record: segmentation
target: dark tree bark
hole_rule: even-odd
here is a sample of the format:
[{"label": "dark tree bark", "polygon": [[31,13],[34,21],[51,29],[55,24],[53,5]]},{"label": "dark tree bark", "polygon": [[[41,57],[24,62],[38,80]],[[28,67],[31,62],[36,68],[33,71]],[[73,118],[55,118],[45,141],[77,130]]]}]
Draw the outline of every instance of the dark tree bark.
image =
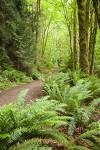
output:
[{"label": "dark tree bark", "polygon": [[89,29],[89,21],[90,7],[90,0],[87,0],[86,5],[86,14],[85,21],[86,35],[86,40],[87,52],[88,50],[88,39],[89,33],[88,35],[89,31],[88,33]]},{"label": "dark tree bark", "polygon": [[89,73],[89,68],[88,57],[87,42],[86,33],[87,33],[86,29],[87,31],[86,26],[86,2],[88,1],[84,0],[77,0],[78,8],[78,12],[79,26],[79,40],[80,54],[80,67],[81,71],[87,74]]},{"label": "dark tree bark", "polygon": [[94,69],[94,65],[95,51],[96,40],[97,28],[97,16],[95,15],[93,19],[94,21],[93,25],[91,22],[90,31],[90,36],[89,49],[89,60],[90,66],[89,73],[92,74]]},{"label": "dark tree bark", "polygon": [[74,60],[74,70],[77,70],[78,62],[78,58],[77,54],[78,56],[77,47],[77,15],[76,2],[75,4],[74,11],[73,18],[74,16],[73,21],[73,48],[74,58],[73,62]]},{"label": "dark tree bark", "polygon": [[37,54],[38,44],[39,30],[39,23],[40,9],[40,0],[37,0],[36,13],[36,26],[35,30],[36,34],[35,47],[35,55],[34,60],[35,58],[34,63],[36,66],[37,62]]},{"label": "dark tree bark", "polygon": [[95,14],[96,14],[99,27],[100,29],[100,0],[92,0],[93,2],[93,6],[95,10]]}]

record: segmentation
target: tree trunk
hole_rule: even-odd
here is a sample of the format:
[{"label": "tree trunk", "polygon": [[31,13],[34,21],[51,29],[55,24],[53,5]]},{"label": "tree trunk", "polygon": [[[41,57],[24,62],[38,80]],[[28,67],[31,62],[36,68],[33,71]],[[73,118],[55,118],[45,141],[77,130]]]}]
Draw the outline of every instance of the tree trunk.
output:
[{"label": "tree trunk", "polygon": [[78,58],[77,54],[78,56],[77,47],[77,16],[76,3],[75,4],[74,11],[73,18],[74,16],[73,21],[73,45],[74,59],[74,70],[77,70],[78,62]]},{"label": "tree trunk", "polygon": [[39,30],[39,22],[40,8],[40,0],[37,0],[36,14],[36,27],[35,31],[36,29],[36,34],[35,47],[35,55],[34,60],[35,58],[34,63],[36,66],[37,62],[37,54],[38,44]]},{"label": "tree trunk", "polygon": [[97,19],[99,27],[100,29],[100,0],[92,0],[93,2],[93,6],[95,10],[95,12]]},{"label": "tree trunk", "polygon": [[89,69],[90,74],[92,74],[94,69],[94,64],[95,50],[96,41],[97,27],[97,17],[96,14],[94,19],[93,17],[94,21],[94,22],[93,26],[91,23],[91,31],[90,29],[91,33],[90,31],[90,38],[89,49],[89,53],[90,67],[90,71]]},{"label": "tree trunk", "polygon": [[89,73],[89,69],[88,54],[87,43],[86,32],[87,34],[86,30],[87,30],[85,23],[86,23],[86,2],[88,1],[84,0],[77,0],[78,8],[78,12],[79,26],[79,40],[80,54],[80,68],[83,73],[87,74]]},{"label": "tree trunk", "polygon": [[88,50],[88,42],[89,44],[88,39],[89,33],[88,35],[89,31],[88,33],[89,29],[89,20],[90,6],[90,0],[87,0],[86,5],[86,15],[85,13],[86,17],[85,15],[85,20],[86,34],[86,40],[87,52]]},{"label": "tree trunk", "polygon": [[[72,30],[73,25],[72,24],[72,20],[71,20],[69,19],[67,11],[65,6],[63,2],[64,1],[60,1],[62,2],[63,11],[64,17],[66,21],[66,23],[68,30],[69,37],[70,47],[70,58],[71,62],[70,60],[70,66],[69,66],[72,71],[74,68],[74,60],[73,47],[73,37],[72,33],[73,35],[71,28]],[[72,17],[70,18],[72,19]]]}]

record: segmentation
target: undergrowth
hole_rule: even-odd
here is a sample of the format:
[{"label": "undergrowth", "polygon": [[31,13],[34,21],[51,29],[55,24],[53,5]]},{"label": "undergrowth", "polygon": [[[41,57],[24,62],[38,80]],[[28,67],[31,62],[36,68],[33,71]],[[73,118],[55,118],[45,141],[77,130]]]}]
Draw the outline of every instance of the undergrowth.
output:
[{"label": "undergrowth", "polygon": [[23,72],[15,70],[16,69],[10,68],[6,68],[5,70],[1,69],[0,70],[0,90],[2,90],[7,89],[20,84],[22,83],[26,83],[31,81],[32,79],[31,78],[26,76]]},{"label": "undergrowth", "polygon": [[42,78],[44,84],[44,88],[48,95],[44,97],[29,105],[24,106],[24,96],[28,90],[23,91],[19,96],[17,102],[9,105],[0,107],[0,149],[3,150],[49,150],[65,149],[66,148],[69,150],[100,150],[100,110],[99,112],[100,107],[99,84],[100,83],[98,78],[91,76],[93,77],[86,78],[84,75],[82,79],[79,74],[77,78],[77,73],[73,74],[70,72],[66,74],[62,73],[59,73],[47,79]]},{"label": "undergrowth", "polygon": [[63,116],[58,115],[57,110],[60,111],[64,112],[64,105],[60,104],[57,101],[53,100],[47,101],[48,97],[45,97],[35,103],[33,103],[24,107],[24,102],[23,97],[26,92],[25,90],[23,95],[23,92],[22,92],[17,103],[7,105],[7,106],[0,107],[0,150],[4,150],[3,149],[7,150],[12,147],[17,145],[18,146],[21,144],[28,142],[29,138],[33,140],[33,149],[34,147],[34,139],[38,137],[38,138],[42,139],[49,138],[55,139],[59,142],[63,144],[65,146],[67,146],[68,142],[66,135],[57,131],[56,129],[62,125],[66,125],[68,121],[66,121],[71,119],[71,117]]},{"label": "undergrowth", "polygon": [[[69,136],[74,137],[74,140],[77,141],[76,139],[81,139],[78,137],[85,137],[82,135],[88,135],[84,138],[87,138],[79,140],[82,141],[77,143],[82,146],[82,142],[83,142],[83,149],[81,146],[80,148],[76,146],[76,148],[74,147],[73,149],[80,149],[78,150],[85,149],[97,149],[99,150],[100,143],[96,141],[100,141],[98,137],[100,133],[100,121],[99,123],[100,115],[99,117],[100,110],[99,112],[100,106],[100,79],[94,76],[87,78],[83,75],[76,72],[73,73],[70,72],[66,73],[59,73],[53,76],[50,76],[47,80],[43,79],[44,87],[44,89],[49,97],[56,100],[60,102],[65,104],[65,111],[64,115],[72,117],[67,126],[67,127],[66,131]],[[98,125],[98,129],[94,127],[95,128],[90,128],[91,124]],[[93,129],[93,133],[92,131]],[[96,136],[97,134],[97,138]],[[90,144],[90,148],[89,146]]]}]

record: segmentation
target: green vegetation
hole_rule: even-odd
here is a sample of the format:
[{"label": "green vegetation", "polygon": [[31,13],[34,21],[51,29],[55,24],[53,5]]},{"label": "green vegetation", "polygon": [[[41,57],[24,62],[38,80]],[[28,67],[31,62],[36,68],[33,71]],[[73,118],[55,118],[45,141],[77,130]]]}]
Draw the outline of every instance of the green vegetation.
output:
[{"label": "green vegetation", "polygon": [[[100,34],[98,26],[99,24],[99,0],[95,3],[94,0],[84,0],[83,4],[79,1],[73,0],[68,1],[62,0],[20,0],[22,1],[14,0],[8,0],[10,1],[1,0],[0,11],[0,39],[1,43],[0,44],[0,66],[1,66],[0,70],[5,70],[6,65],[7,66],[23,72],[28,76],[35,78],[37,78],[36,72],[41,72],[44,74],[48,74],[55,66],[59,66],[60,70],[64,72],[70,69],[71,71],[80,70],[87,74],[91,74],[95,73],[100,74],[100,55],[99,57],[100,49],[100,45],[99,47],[100,40],[99,36]],[[83,14],[79,13],[83,11]],[[82,22],[81,24],[81,20],[85,20]],[[85,39],[82,42],[81,39]],[[80,6],[84,5],[84,7]]]},{"label": "green vegetation", "polygon": [[[31,139],[33,139],[33,147],[31,148],[34,148],[34,139],[36,140],[37,137],[41,139],[47,138],[53,138],[55,139],[64,145],[67,145],[67,141],[66,136],[56,130],[56,128],[60,127],[62,125],[67,124],[67,120],[70,120],[71,117],[63,116],[59,116],[59,115],[56,111],[60,110],[61,111],[63,112],[64,110],[63,105],[58,102],[54,100],[47,101],[48,97],[45,97],[35,103],[28,105],[24,108],[24,102],[23,97],[27,91],[28,90],[24,91],[23,91],[20,95],[17,103],[8,105],[0,108],[0,149],[8,149],[12,146],[16,145],[16,143],[22,143],[26,140]],[[30,140],[29,143],[30,145]]]},{"label": "green vegetation", "polygon": [[20,84],[22,83],[26,83],[31,81],[33,79],[30,77],[28,77],[25,75],[26,74],[20,71],[18,71],[12,68],[7,68],[4,70],[0,70],[0,90],[7,89]]},{"label": "green vegetation", "polygon": [[0,150],[66,150],[64,149],[73,150],[100,150],[100,0],[0,0],[0,94],[4,90],[20,84],[30,82],[36,79],[42,80],[46,95],[40,99],[36,100],[30,104],[24,103],[24,97],[28,90],[22,91],[18,98],[18,102],[3,106],[0,106]]},{"label": "green vegetation", "polygon": [[[48,78],[47,80],[44,80],[44,88],[46,92],[50,97],[51,98],[56,100],[66,105],[65,108],[66,112],[65,114],[72,117],[71,121],[70,121],[68,129],[68,133],[69,135],[73,135],[75,131],[75,129],[82,126],[82,127],[86,129],[88,125],[92,123],[94,121],[92,117],[92,115],[96,113],[97,114],[99,115],[100,103],[100,94],[99,96],[100,91],[99,91],[100,89],[99,84],[98,84],[100,80],[95,77],[87,78],[83,78],[79,79],[79,73],[73,73],[73,76],[70,72],[68,73],[59,73],[53,76]],[[74,74],[76,75],[74,78]]]},{"label": "green vegetation", "polygon": [[[98,98],[94,99],[94,91],[98,93],[99,88],[92,89],[91,79],[81,79],[77,81],[75,85],[71,85],[71,81],[75,79],[69,80],[70,76],[68,74],[64,74],[59,73],[59,74],[52,76],[51,78],[44,82],[44,87],[48,93],[48,96],[42,98],[37,100],[36,102],[29,105],[24,106],[24,100],[23,98],[27,91],[27,90],[21,92],[18,99],[16,103],[5,106],[0,107],[0,139],[1,145],[0,149],[8,149],[17,150],[29,148],[30,150],[33,148],[40,149],[44,148],[49,150],[49,144],[51,144],[51,150],[52,148],[52,143],[55,142],[57,148],[57,142],[64,147],[70,148],[71,150],[75,149],[84,149],[88,150],[91,149],[95,150],[99,150],[100,144],[99,138],[100,132],[100,123],[98,119],[99,115],[100,103],[100,99],[99,95],[95,96]],[[52,82],[47,82],[51,80],[52,77]],[[59,78],[62,76],[63,75],[63,78]],[[95,118],[94,113],[96,116]]]}]

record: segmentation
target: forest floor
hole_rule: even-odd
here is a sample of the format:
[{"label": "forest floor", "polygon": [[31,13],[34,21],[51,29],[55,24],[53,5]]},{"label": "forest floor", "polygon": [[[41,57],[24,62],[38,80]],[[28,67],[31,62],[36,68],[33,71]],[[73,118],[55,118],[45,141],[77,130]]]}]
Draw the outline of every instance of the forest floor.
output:
[{"label": "forest floor", "polygon": [[[30,83],[24,84],[23,84],[19,86],[15,87],[12,88],[1,92],[0,95],[0,106],[6,105],[13,102],[16,102],[19,94],[20,94],[20,92],[26,89],[30,89],[29,90],[25,97],[25,104],[27,104],[31,102],[29,101],[34,101],[39,98],[43,97],[45,94],[45,92],[43,90],[43,86],[42,81],[38,80],[35,80]],[[54,74],[60,71],[59,70],[58,68],[54,68],[51,72],[50,75]]]},{"label": "forest floor", "polygon": [[43,85],[42,86],[42,81],[38,80],[34,80],[36,81],[33,81],[30,83],[19,85],[21,86],[14,87],[8,90],[6,90],[0,93],[0,106],[14,102],[16,102],[17,99],[19,94],[22,90],[29,89],[29,90],[25,97],[25,104],[28,103],[26,104],[30,103],[30,100],[34,101],[35,99],[40,98],[43,96],[44,96]]}]

